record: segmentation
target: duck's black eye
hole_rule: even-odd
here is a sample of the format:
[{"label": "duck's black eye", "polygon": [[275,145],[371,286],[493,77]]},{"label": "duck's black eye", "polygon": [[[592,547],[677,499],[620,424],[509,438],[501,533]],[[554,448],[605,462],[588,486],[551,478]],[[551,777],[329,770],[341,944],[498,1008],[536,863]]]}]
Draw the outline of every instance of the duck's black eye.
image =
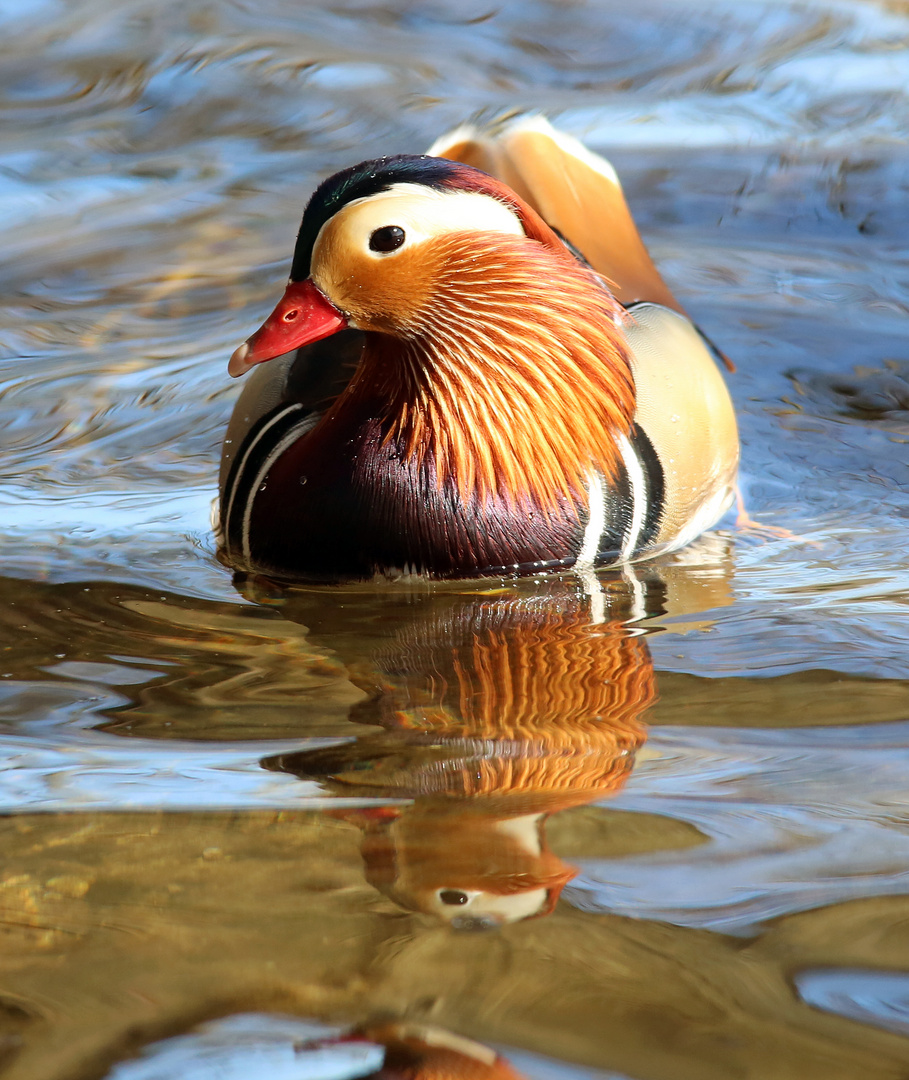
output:
[{"label": "duck's black eye", "polygon": [[371,235],[369,241],[369,247],[372,251],[384,253],[390,252],[400,247],[405,242],[405,233],[403,229],[397,226],[392,225],[376,229]]},{"label": "duck's black eye", "polygon": [[462,905],[468,902],[469,898],[467,894],[459,890],[449,889],[444,889],[439,892],[439,897],[444,904],[449,905]]}]

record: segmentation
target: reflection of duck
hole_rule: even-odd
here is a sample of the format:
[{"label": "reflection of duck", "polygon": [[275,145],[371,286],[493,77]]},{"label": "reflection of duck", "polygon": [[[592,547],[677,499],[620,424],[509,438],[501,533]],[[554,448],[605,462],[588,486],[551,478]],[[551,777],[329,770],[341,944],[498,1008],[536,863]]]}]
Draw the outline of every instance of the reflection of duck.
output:
[{"label": "reflection of duck", "polygon": [[379,703],[382,732],[341,746],[280,756],[265,764],[303,776],[321,778],[340,794],[414,800],[411,806],[394,805],[343,812],[363,829],[362,851],[371,883],[403,907],[432,914],[462,929],[494,926],[550,912],[573,872],[547,847],[544,825],[549,814],[604,797],[620,788],[632,768],[634,752],[646,737],[640,717],[656,696],[647,646],[617,623],[590,626],[581,608],[560,612],[504,601],[465,605],[434,625],[418,624],[402,632],[379,659],[387,683]]},{"label": "reflection of duck", "polygon": [[375,572],[465,577],[615,563],[681,547],[713,523],[731,501],[738,451],[735,423],[726,387],[707,348],[649,260],[609,164],[538,119],[512,124],[495,141],[462,132],[435,145],[432,156],[383,158],[349,168],[321,184],[305,210],[285,296],[267,321],[231,358],[233,375],[284,354],[285,360],[256,371],[238,401],[225,441],[221,483],[221,529],[225,557],[236,566],[293,576],[371,577]]},{"label": "reflection of duck", "polygon": [[[435,1026],[397,1022],[366,1025],[339,1039],[319,1041],[313,1044],[317,1049],[346,1043],[367,1042],[384,1048],[384,1058],[381,1068],[360,1080],[521,1080],[521,1075],[497,1052],[479,1043]],[[305,1052],[306,1044],[299,1048]]]}]

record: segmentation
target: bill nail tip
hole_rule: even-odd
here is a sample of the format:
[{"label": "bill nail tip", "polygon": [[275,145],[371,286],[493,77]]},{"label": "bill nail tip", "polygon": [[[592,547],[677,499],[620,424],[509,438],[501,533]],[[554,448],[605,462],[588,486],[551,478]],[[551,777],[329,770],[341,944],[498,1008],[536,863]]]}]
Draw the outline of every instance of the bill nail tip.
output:
[{"label": "bill nail tip", "polygon": [[231,355],[228,365],[228,374],[233,378],[237,378],[246,373],[253,365],[246,362],[246,358],[250,350],[248,343],[244,342]]}]

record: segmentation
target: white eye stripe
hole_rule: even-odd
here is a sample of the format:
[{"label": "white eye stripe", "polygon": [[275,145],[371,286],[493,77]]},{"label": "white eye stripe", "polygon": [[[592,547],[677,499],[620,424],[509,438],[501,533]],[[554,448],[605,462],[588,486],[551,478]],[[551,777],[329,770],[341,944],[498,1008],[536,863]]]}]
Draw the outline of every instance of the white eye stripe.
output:
[{"label": "white eye stripe", "polygon": [[[318,267],[321,256],[332,254],[323,250],[323,242],[330,233],[332,249],[340,242],[353,253],[362,253],[377,260],[387,258],[420,242],[449,233],[462,231],[497,232],[519,236],[525,234],[520,219],[511,208],[491,196],[477,192],[459,191],[441,191],[418,184],[394,184],[389,190],[353,201],[342,208],[321,230],[314,245],[313,266]],[[390,251],[376,251],[370,248],[370,239],[376,231],[396,226],[404,231],[405,238],[400,246]]]}]

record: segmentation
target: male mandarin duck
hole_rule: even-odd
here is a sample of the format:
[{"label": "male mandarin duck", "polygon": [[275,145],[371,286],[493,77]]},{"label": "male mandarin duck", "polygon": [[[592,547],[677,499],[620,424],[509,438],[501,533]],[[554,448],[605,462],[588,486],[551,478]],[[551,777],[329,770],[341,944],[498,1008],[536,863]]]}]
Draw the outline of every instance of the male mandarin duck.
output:
[{"label": "male mandarin duck", "polygon": [[494,137],[463,128],[434,144],[429,155],[380,158],[348,168],[320,184],[304,212],[285,295],[263,326],[232,354],[229,371],[237,377],[261,362],[239,398],[226,435],[221,472],[220,532],[224,557],[233,566],[286,578],[417,574],[437,578],[464,578],[621,564],[680,548],[714,524],[733,500],[738,458],[737,428],[728,392],[710,350],[656,270],[636,230],[612,166],[540,118],[517,120]]}]

